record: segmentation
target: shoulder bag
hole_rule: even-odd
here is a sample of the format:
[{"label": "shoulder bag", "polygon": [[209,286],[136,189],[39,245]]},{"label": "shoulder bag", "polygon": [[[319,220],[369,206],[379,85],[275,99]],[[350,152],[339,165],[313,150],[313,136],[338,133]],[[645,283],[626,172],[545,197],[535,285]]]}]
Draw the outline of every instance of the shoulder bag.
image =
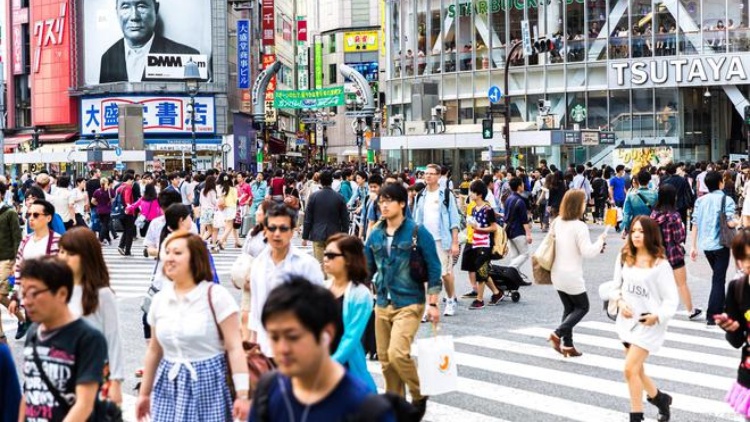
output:
[{"label": "shoulder bag", "polygon": [[[250,384],[248,387],[249,397],[253,396],[254,391],[263,375],[274,370],[275,366],[271,360],[262,353],[259,344],[246,341],[242,341],[242,345],[245,352],[246,360],[249,370]],[[215,310],[212,299],[212,290],[214,286],[213,283],[208,290],[208,299],[209,305],[221,342],[224,343],[224,336],[216,316]],[[232,398],[236,398],[236,390],[232,380],[231,366],[228,354],[225,347],[226,368],[227,372],[226,376],[227,382]]]},{"label": "shoulder bag", "polygon": [[722,198],[721,209],[719,219],[719,230],[720,244],[725,247],[731,248],[732,242],[734,238],[737,233],[737,230],[728,226],[728,223],[725,211],[726,207],[726,202],[727,196],[725,193]]},{"label": "shoulder bag", "polygon": [[[97,394],[92,412],[88,420],[99,422],[123,422],[123,418],[121,409],[115,403],[108,400],[100,400]],[[32,346],[33,360],[43,382],[49,391],[64,410],[67,415],[73,405],[66,400],[61,393],[53,384],[45,372],[40,358],[38,354],[36,340]]]},{"label": "shoulder bag", "polygon": [[419,226],[416,223],[412,233],[412,240],[410,256],[410,275],[413,280],[419,283],[428,282],[428,275],[426,263],[423,255],[417,245],[417,238]]}]

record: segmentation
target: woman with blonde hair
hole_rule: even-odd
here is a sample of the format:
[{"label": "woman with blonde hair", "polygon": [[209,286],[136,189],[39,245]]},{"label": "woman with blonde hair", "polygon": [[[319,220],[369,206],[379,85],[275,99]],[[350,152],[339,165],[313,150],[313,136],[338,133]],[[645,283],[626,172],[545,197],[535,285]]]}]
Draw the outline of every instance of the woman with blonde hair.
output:
[{"label": "woman with blonde hair", "polygon": [[589,301],[583,276],[583,259],[595,257],[603,251],[605,244],[605,233],[601,234],[595,242],[590,242],[590,234],[587,224],[581,220],[586,208],[586,195],[583,190],[571,189],[565,193],[559,208],[559,217],[553,221],[550,230],[555,234],[555,258],[551,270],[551,280],[560,298],[564,309],[561,324],[550,334],[549,341],[556,351],[566,357],[577,357],[583,354],[575,348],[573,342],[573,328],[582,320],[589,310]]},{"label": "woman with blonde hair", "polygon": [[679,302],[679,298],[673,272],[664,252],[659,226],[654,220],[645,216],[637,216],[632,223],[630,232],[622,251],[617,257],[614,270],[614,282],[616,286],[609,295],[609,300],[616,304],[618,311],[615,327],[619,337],[625,347],[625,364],[624,373],[630,395],[630,422],[644,421],[643,402],[643,392],[646,391],[648,402],[658,408],[658,421],[669,421],[672,397],[660,391],[652,380],[645,373],[644,364],[649,355],[657,352],[665,340],[668,322],[674,316]]}]

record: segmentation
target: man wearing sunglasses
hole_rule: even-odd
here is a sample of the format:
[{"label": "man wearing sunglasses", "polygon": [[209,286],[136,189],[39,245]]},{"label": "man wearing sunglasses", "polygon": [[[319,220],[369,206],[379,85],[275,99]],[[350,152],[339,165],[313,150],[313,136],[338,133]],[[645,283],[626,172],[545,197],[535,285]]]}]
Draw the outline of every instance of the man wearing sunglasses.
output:
[{"label": "man wearing sunglasses", "polygon": [[313,283],[322,285],[324,280],[320,264],[316,259],[306,253],[291,245],[297,213],[282,203],[275,205],[266,211],[265,224],[265,234],[267,241],[267,248],[256,257],[251,270],[250,280],[252,296],[248,327],[251,331],[251,341],[258,343],[266,356],[273,357],[273,352],[261,320],[261,313],[270,292],[290,276],[301,276]]},{"label": "man wearing sunglasses", "polygon": [[[25,260],[36,258],[47,255],[57,255],[60,246],[58,246],[61,235],[51,230],[49,226],[55,212],[54,206],[48,201],[41,199],[36,199],[29,207],[26,216],[28,226],[32,231],[21,242],[16,255],[14,272],[15,278],[18,281],[15,286],[8,308],[11,313],[15,314],[20,303],[20,293],[22,286],[20,279],[20,270],[21,266]],[[29,326],[29,322],[27,321],[19,326],[15,338],[18,339],[23,338]]]}]

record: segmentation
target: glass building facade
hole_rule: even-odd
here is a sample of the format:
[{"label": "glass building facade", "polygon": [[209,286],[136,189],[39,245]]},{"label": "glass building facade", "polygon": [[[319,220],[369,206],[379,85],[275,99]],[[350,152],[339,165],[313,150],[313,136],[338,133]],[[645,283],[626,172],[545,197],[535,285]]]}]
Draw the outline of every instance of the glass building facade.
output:
[{"label": "glass building facade", "polygon": [[[386,48],[388,57],[385,90],[388,116],[402,115],[405,123],[429,119],[423,110],[414,110],[415,94],[424,93],[423,84],[438,86],[437,104],[444,106],[443,123],[449,132],[474,132],[481,138],[479,127],[489,108],[488,90],[492,85],[503,88],[505,72],[509,71],[512,122],[538,122],[540,100],[548,101],[552,129],[589,129],[614,132],[619,146],[652,145],[671,146],[676,160],[693,161],[718,158],[731,153],[747,153],[747,135],[743,127],[743,110],[747,103],[750,68],[749,0],[387,0],[386,5]],[[411,136],[409,148],[415,151],[409,158],[395,148],[408,133],[399,127],[383,143],[387,159],[402,165],[420,165],[424,161],[460,162],[462,167],[479,156],[481,147],[449,154],[429,146],[436,135]],[[547,158],[557,162],[607,160],[607,147],[559,146],[546,142],[515,148],[511,134],[511,148],[531,159]],[[532,43],[541,38],[549,39],[555,48],[550,53],[525,55],[522,48],[510,50],[522,40],[522,24],[527,21]],[[503,146],[497,128],[493,145]]]}]

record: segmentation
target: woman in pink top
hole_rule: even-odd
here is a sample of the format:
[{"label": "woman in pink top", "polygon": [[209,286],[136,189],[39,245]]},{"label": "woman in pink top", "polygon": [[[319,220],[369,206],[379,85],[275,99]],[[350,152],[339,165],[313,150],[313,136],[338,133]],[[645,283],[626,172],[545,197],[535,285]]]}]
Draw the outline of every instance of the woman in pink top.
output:
[{"label": "woman in pink top", "polygon": [[[136,209],[139,210],[138,214],[144,216],[145,220],[140,228],[140,237],[145,238],[150,222],[154,219],[162,215],[162,210],[158,203],[155,186],[152,184],[147,184],[145,188],[143,196],[133,204],[128,207],[130,212]],[[138,223],[138,218],[135,222]]]}]

